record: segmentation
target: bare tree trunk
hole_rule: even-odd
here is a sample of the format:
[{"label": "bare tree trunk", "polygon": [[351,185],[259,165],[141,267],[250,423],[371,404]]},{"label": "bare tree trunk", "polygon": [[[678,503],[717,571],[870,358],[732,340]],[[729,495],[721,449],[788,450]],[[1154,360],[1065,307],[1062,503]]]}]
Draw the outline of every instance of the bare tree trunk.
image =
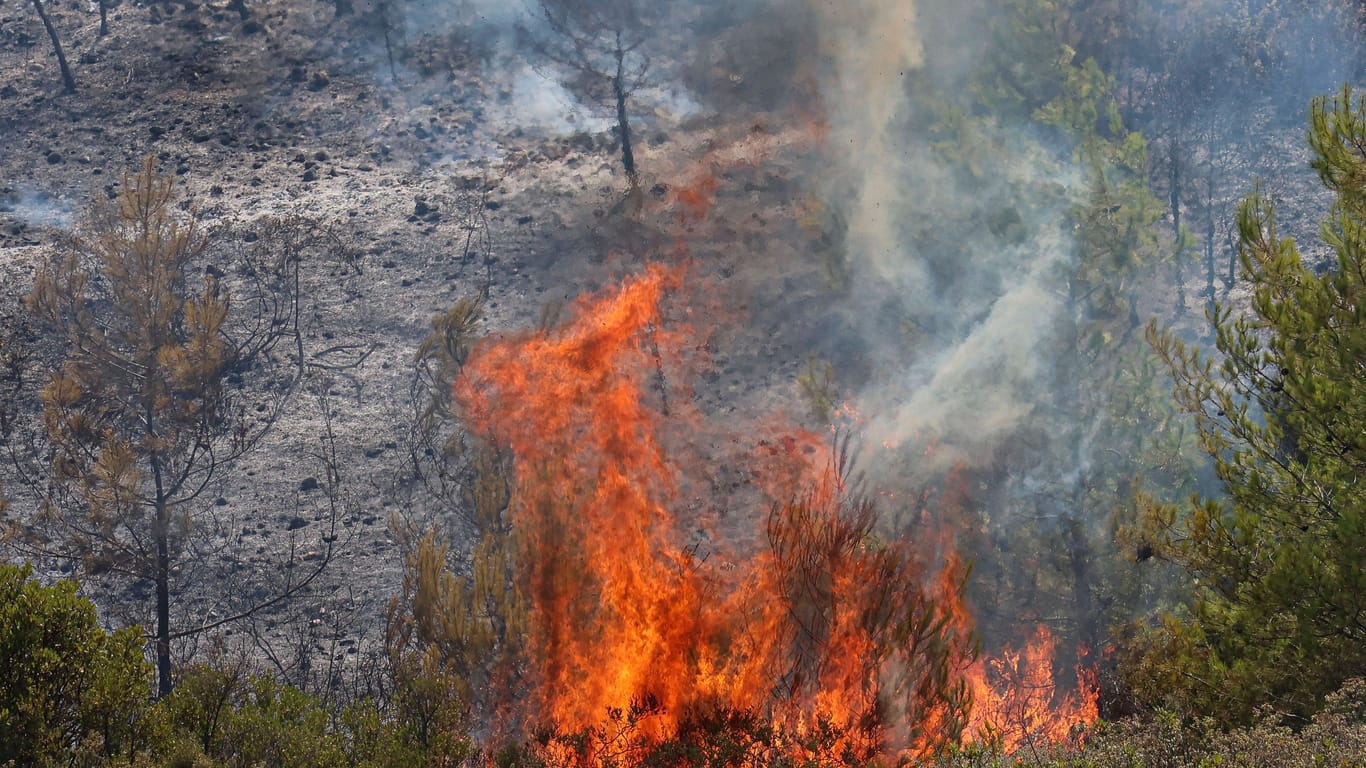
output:
[{"label": "bare tree trunk", "polygon": [[99,36],[102,37],[108,35],[107,9],[108,0],[98,0],[98,4],[100,15],[100,21]]},{"label": "bare tree trunk", "polygon": [[76,93],[77,87],[60,43],[58,35],[45,10],[41,0],[33,0],[33,4],[51,40],[56,57],[58,61],[65,87],[65,92],[69,94]]},{"label": "bare tree trunk", "polygon": [[159,502],[157,512],[157,525],[155,533],[156,545],[154,572],[157,623],[155,643],[155,649],[159,696],[164,697],[172,691],[170,644],[169,587],[169,513],[164,502]]},{"label": "bare tree trunk", "polygon": [[1177,137],[1181,129],[1179,125],[1173,129],[1173,135],[1169,149],[1169,187],[1173,226],[1173,234],[1176,245],[1176,251],[1173,262],[1177,296],[1176,313],[1183,316],[1187,310],[1185,293],[1184,272],[1182,262],[1182,245],[1180,195],[1180,144]]},{"label": "bare tree trunk", "polygon": [[1206,200],[1205,211],[1207,284],[1206,289],[1206,305],[1212,316],[1216,300],[1216,272],[1214,235],[1215,237],[1215,223],[1214,210],[1216,191],[1215,160],[1215,127],[1210,124],[1207,136]]},{"label": "bare tree trunk", "polygon": [[1227,235],[1229,257],[1227,274],[1224,279],[1225,287],[1225,296],[1227,296],[1236,283],[1237,279],[1238,251],[1238,244],[1235,237],[1233,228],[1229,228]]},{"label": "bare tree trunk", "polygon": [[619,132],[621,139],[623,167],[633,188],[638,185],[638,176],[635,164],[631,141],[630,128],[626,108],[626,92],[623,80],[624,76],[623,63],[625,52],[619,48],[616,53],[617,67],[616,76],[612,79],[616,106]]}]

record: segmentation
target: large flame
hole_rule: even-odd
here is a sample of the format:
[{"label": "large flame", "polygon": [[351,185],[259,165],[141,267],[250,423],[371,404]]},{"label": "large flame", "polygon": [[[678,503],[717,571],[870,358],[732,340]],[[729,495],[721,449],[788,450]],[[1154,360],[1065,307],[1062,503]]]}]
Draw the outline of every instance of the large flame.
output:
[{"label": "large flame", "polygon": [[[980,659],[964,588],[968,570],[954,548],[957,522],[947,517],[927,523],[920,544],[879,529],[873,504],[847,483],[847,455],[836,436],[815,434],[780,422],[716,425],[699,413],[687,383],[705,362],[704,344],[688,323],[700,296],[686,268],[654,265],[573,306],[563,327],[493,339],[474,350],[454,391],[469,428],[513,454],[515,485],[509,510],[518,537],[520,569],[531,605],[526,690],[516,692],[525,720],[572,734],[596,733],[597,754],[560,755],[566,763],[632,763],[620,735],[656,744],[715,718],[759,718],[773,748],[810,761],[819,734],[834,733],[820,748],[842,760],[922,756],[963,740],[996,740],[1011,751],[1067,736],[1071,725],[1095,720],[1095,697],[1062,697],[1053,690],[1053,639],[1041,626],[1020,650]],[[827,128],[815,118],[797,128],[771,131],[759,122],[679,173],[666,202],[688,232],[707,219],[727,171],[819,143]],[[716,481],[709,445],[745,445],[725,461],[743,464],[744,487]],[[745,753],[739,763],[770,764],[772,755]]]},{"label": "large flame", "polygon": [[564,328],[501,338],[475,350],[454,393],[472,429],[513,452],[515,487],[510,512],[519,537],[521,566],[532,607],[525,717],[570,733],[597,728],[633,708],[646,714],[632,725],[652,741],[669,738],[691,719],[744,712],[796,736],[830,723],[838,727],[840,752],[863,755],[930,752],[960,737],[970,690],[980,704],[969,733],[1004,732],[1018,721],[1032,734],[1039,724],[1017,713],[1019,696],[1044,702],[1039,717],[1049,718],[1052,694],[1023,693],[1012,672],[1024,668],[1024,684],[1044,684],[1037,670],[1051,671],[1052,646],[1042,635],[1023,654],[992,663],[976,660],[962,588],[964,570],[951,552],[936,579],[907,540],[880,537],[871,505],[845,486],[841,454],[828,439],[795,430],[754,441],[750,471],[772,503],[743,530],[720,530],[696,491],[708,482],[696,444],[709,432],[684,383],[702,356],[687,325],[667,316],[668,297],[685,291],[684,269],[654,266],[599,295],[580,300]]}]

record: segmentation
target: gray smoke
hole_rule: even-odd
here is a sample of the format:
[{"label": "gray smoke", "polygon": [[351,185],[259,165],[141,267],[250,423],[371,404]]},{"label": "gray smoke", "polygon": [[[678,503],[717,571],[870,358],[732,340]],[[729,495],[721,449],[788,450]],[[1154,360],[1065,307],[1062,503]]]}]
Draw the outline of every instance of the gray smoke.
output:
[{"label": "gray smoke", "polygon": [[21,186],[6,194],[0,195],[0,212],[30,227],[47,227],[68,229],[75,220],[75,210],[69,201],[59,198],[55,198],[41,191],[25,186]]},{"label": "gray smoke", "polygon": [[[837,165],[827,197],[846,221],[845,251],[854,271],[851,291],[860,307],[893,307],[894,318],[863,316],[857,320],[882,349],[881,372],[861,395],[859,410],[870,419],[870,441],[913,449],[917,443],[932,441],[939,447],[920,469],[937,471],[994,443],[1018,429],[1041,400],[1053,374],[1047,351],[1063,295],[1061,279],[1075,252],[1065,213],[1083,190],[1082,176],[1060,152],[1049,149],[1025,126],[993,124],[987,134],[957,137],[965,151],[983,151],[991,163],[979,177],[963,178],[931,137],[916,131],[930,105],[918,101],[912,82],[956,77],[961,70],[957,57],[947,56],[950,72],[935,71],[935,49],[921,43],[915,3],[898,0],[861,0],[855,3],[816,4],[824,52],[832,63],[821,90],[830,122],[828,155]],[[1048,191],[1037,201],[1018,201],[1022,189]],[[935,9],[939,25],[944,23],[943,9]],[[971,30],[957,29],[955,35],[971,37]]]}]

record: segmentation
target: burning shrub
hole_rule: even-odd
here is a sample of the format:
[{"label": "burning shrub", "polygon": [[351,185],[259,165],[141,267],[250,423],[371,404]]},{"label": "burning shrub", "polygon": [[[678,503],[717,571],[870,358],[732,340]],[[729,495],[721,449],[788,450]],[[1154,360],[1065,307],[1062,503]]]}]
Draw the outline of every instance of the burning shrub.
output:
[{"label": "burning shrub", "polygon": [[566,326],[478,346],[455,384],[456,401],[473,431],[512,451],[514,476],[508,514],[517,536],[517,574],[529,597],[527,675],[533,687],[522,714],[550,729],[541,747],[547,761],[606,766],[628,754],[632,764],[681,748],[690,733],[714,733],[717,723],[761,723],[726,746],[704,740],[721,755],[765,748],[799,757],[808,738],[831,753],[866,762],[896,746],[922,754],[957,739],[966,721],[969,696],[957,668],[976,658],[971,634],[939,604],[961,601],[962,578],[941,578],[936,585],[907,540],[879,540],[872,505],[847,487],[847,462],[810,434],[776,440],[768,464],[795,483],[775,483],[769,492],[788,495],[767,515],[766,550],[698,558],[683,533],[709,524],[700,518],[679,519],[679,490],[694,478],[687,448],[674,445],[675,434],[706,433],[679,382],[686,379],[690,333],[665,322],[664,297],[681,285],[679,272],[655,268],[602,295],[581,301]]}]

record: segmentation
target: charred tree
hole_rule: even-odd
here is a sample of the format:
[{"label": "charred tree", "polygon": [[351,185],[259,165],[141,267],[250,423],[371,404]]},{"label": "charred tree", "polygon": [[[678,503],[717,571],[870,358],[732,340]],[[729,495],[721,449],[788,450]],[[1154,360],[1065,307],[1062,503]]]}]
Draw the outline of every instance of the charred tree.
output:
[{"label": "charred tree", "polygon": [[651,61],[644,51],[656,18],[652,15],[660,12],[659,5],[635,0],[538,0],[546,30],[542,32],[527,32],[535,49],[548,60],[568,70],[572,76],[568,85],[586,93],[590,100],[610,108],[616,119],[623,168],[633,189],[639,184],[632,142],[628,104],[632,94],[645,83]]},{"label": "charred tree", "polygon": [[[52,43],[54,52],[58,61],[64,84],[65,92],[69,94],[76,93],[77,87],[61,45],[60,40],[55,28],[46,12],[41,0],[33,0],[33,5],[43,24]],[[103,13],[103,3],[101,9]]]}]

